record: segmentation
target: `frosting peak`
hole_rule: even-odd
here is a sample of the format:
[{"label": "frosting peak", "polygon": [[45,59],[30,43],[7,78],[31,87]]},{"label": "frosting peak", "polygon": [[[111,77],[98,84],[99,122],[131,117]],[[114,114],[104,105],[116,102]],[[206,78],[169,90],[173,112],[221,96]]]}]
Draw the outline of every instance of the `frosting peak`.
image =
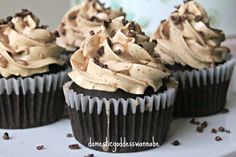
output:
[{"label": "frosting peak", "polygon": [[221,42],[225,40],[225,34],[220,30],[214,29],[210,27],[209,20],[207,13],[201,5],[195,1],[187,1],[181,5],[176,7],[177,9],[176,11],[172,12],[171,16],[166,20],[162,21],[160,25],[154,35],[154,37],[158,42],[156,50],[164,61],[169,64],[173,64],[178,63],[183,65],[187,65],[193,68],[200,69],[207,68],[214,65],[216,63],[220,63],[224,61],[226,57],[230,50],[226,47],[221,46]]},{"label": "frosting peak", "polygon": [[143,94],[148,86],[152,86],[155,92],[162,86],[163,80],[169,76],[169,73],[155,54],[154,55],[155,42],[150,42],[150,40],[141,30],[140,26],[133,22],[126,21],[123,17],[119,17],[101,27],[101,32],[97,34],[93,33],[83,42],[80,49],[73,54],[71,58],[71,62],[73,70],[69,75],[70,77],[75,83],[84,88],[94,90],[99,90],[113,92],[119,89],[121,89],[129,93],[136,94]]},{"label": "frosting peak", "polygon": [[108,21],[117,17],[124,15],[123,11],[121,9],[119,10],[112,10],[111,8],[107,8],[101,3],[97,0],[84,0],[81,4],[76,6],[72,8],[67,12],[63,18],[59,27],[58,30],[60,34],[60,38],[57,39],[57,43],[63,47],[64,47],[69,50],[74,50],[78,47],[80,46],[84,39],[88,36],[90,31],[92,30],[96,32],[100,31],[100,27],[103,23],[104,21]]},{"label": "frosting peak", "polygon": [[3,77],[8,77],[12,75],[25,77],[41,73],[48,72],[50,64],[54,64],[63,65],[64,61],[59,58],[60,53],[65,50],[55,44],[56,35],[47,30],[46,30],[45,26],[39,26],[39,19],[33,15],[30,11],[23,9],[22,12],[18,13],[13,17],[9,17],[5,20],[0,23],[0,72]]}]

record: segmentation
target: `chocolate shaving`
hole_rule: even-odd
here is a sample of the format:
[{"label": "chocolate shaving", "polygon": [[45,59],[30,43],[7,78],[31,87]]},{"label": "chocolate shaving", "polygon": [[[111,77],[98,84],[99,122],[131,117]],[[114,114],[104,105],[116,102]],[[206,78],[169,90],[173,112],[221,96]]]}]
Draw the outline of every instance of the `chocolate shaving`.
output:
[{"label": "chocolate shaving", "polygon": [[105,28],[109,28],[111,21],[112,20],[107,21],[105,20],[104,19],[103,24]]},{"label": "chocolate shaving", "polygon": [[6,132],[4,133],[2,138],[5,140],[9,140],[10,138],[8,133]]},{"label": "chocolate shaving", "polygon": [[125,27],[126,24],[128,24],[128,20],[124,19],[122,19],[122,23]]},{"label": "chocolate shaving", "polygon": [[73,150],[80,149],[80,146],[77,144],[72,144],[68,146],[69,148]]},{"label": "chocolate shaving", "polygon": [[113,38],[115,36],[116,32],[116,30],[112,30],[110,34],[110,37]]},{"label": "chocolate shaving", "polygon": [[208,124],[205,120],[201,125],[202,128],[206,128],[208,125]]},{"label": "chocolate shaving", "polygon": [[219,113],[225,114],[223,113],[229,113],[229,109],[225,108]]},{"label": "chocolate shaving", "polygon": [[71,138],[73,137],[73,134],[69,133],[66,135],[66,137]]},{"label": "chocolate shaving", "polygon": [[202,133],[203,132],[203,128],[201,127],[197,127],[196,130],[197,132]]},{"label": "chocolate shaving", "polygon": [[54,31],[55,38],[56,37],[60,37],[60,35],[58,31]]},{"label": "chocolate shaving", "polygon": [[38,145],[40,146],[36,146],[37,151],[38,150],[41,150],[45,148],[44,145]]},{"label": "chocolate shaving", "polygon": [[108,36],[107,41],[109,46],[112,47],[112,42]]}]

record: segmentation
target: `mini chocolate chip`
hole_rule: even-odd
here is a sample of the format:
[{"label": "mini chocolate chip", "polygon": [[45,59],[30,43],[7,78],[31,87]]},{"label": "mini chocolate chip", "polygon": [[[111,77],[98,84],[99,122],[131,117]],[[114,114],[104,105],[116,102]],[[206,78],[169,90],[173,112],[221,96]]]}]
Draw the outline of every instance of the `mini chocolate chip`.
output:
[{"label": "mini chocolate chip", "polygon": [[213,133],[217,133],[217,131],[214,127],[211,131]]},{"label": "mini chocolate chip", "polygon": [[154,39],[151,41],[157,44],[158,43],[157,40]]},{"label": "mini chocolate chip", "polygon": [[108,36],[107,41],[109,46],[112,47],[112,43],[109,37]]},{"label": "mini chocolate chip", "polygon": [[223,132],[225,131],[224,127],[220,127],[219,126],[218,131]]},{"label": "mini chocolate chip", "polygon": [[5,140],[9,140],[10,138],[8,133],[6,132],[4,133],[2,138]]},{"label": "mini chocolate chip", "polygon": [[114,54],[120,55],[122,52],[120,49],[118,50],[113,51],[116,53]]},{"label": "mini chocolate chip", "polygon": [[128,33],[127,31],[127,36],[130,37],[135,37],[136,35],[136,33],[134,32],[129,31]]},{"label": "mini chocolate chip", "polygon": [[196,130],[197,132],[202,133],[203,132],[203,128],[201,127],[197,127]]},{"label": "mini chocolate chip", "polygon": [[69,133],[65,136],[69,138],[73,137],[73,134]]},{"label": "mini chocolate chip", "polygon": [[11,21],[13,17],[12,16],[8,16],[6,19],[6,21]]},{"label": "mini chocolate chip", "polygon": [[104,54],[104,46],[100,47],[97,51],[97,53],[100,57],[101,56]]},{"label": "mini chocolate chip", "polygon": [[115,36],[116,32],[116,30],[112,30],[110,34],[110,36],[111,38]]},{"label": "mini chocolate chip", "polygon": [[217,141],[221,141],[223,139],[219,136],[216,136],[215,139]]},{"label": "mini chocolate chip", "polygon": [[44,145],[40,145],[35,147],[37,148],[35,149],[40,150],[45,149]]},{"label": "mini chocolate chip", "polygon": [[202,20],[202,16],[198,15],[197,17],[196,15],[195,22],[198,22]]},{"label": "mini chocolate chip", "polygon": [[133,30],[135,31],[135,24],[132,20],[131,22],[128,27],[128,28],[130,31]]},{"label": "mini chocolate chip", "polygon": [[128,20],[124,19],[122,19],[122,23],[125,27],[126,24],[128,24]]},{"label": "mini chocolate chip", "polygon": [[60,35],[58,31],[54,31],[55,38],[56,37],[60,37]]},{"label": "mini chocolate chip", "polygon": [[201,125],[202,128],[206,128],[208,125],[208,124],[205,120]]},{"label": "mini chocolate chip", "polygon": [[224,113],[222,114],[226,113],[229,113],[229,109],[225,108],[219,113]]},{"label": "mini chocolate chip", "polygon": [[103,24],[105,28],[109,28],[111,21],[112,20],[107,21],[105,20],[104,19]]},{"label": "mini chocolate chip", "polygon": [[92,29],[89,33],[91,36],[95,35],[95,33]]},{"label": "mini chocolate chip", "polygon": [[72,144],[68,146],[69,148],[73,150],[80,149],[80,146],[77,144]]},{"label": "mini chocolate chip", "polygon": [[171,21],[172,20],[174,24],[178,24],[182,21],[181,20],[180,16],[176,16],[172,15],[171,17]]},{"label": "mini chocolate chip", "polygon": [[171,143],[171,144],[175,146],[179,146],[180,144],[181,143],[177,140],[176,140]]},{"label": "mini chocolate chip", "polygon": [[84,157],[94,157],[94,154],[87,154],[89,155],[84,155]]}]

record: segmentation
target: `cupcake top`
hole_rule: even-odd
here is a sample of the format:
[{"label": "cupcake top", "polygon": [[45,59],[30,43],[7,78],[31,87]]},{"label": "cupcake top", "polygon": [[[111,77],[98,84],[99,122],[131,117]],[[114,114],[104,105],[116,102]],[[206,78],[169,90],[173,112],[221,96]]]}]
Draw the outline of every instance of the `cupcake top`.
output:
[{"label": "cupcake top", "polygon": [[213,66],[217,63],[221,63],[225,61],[227,54],[231,51],[226,47],[221,46],[222,41],[224,41],[225,37],[224,33],[220,30],[214,29],[210,27],[208,15],[202,6],[196,2],[189,0],[191,1],[186,1],[181,5],[176,7],[177,9],[176,11],[172,12],[171,16],[167,20],[163,20],[154,35],[154,39],[156,39],[158,43],[156,49],[156,51],[160,54],[161,58],[168,64],[172,65],[177,63],[182,65],[191,67],[197,69],[201,69],[208,68]]},{"label": "cupcake top", "polygon": [[97,0],[84,0],[81,4],[74,7],[67,12],[63,18],[60,25],[59,26],[58,30],[60,34],[60,38],[57,39],[57,43],[63,47],[70,51],[77,50],[78,48],[81,44],[84,39],[89,35],[89,31],[92,30],[97,33],[100,29],[101,24],[102,25],[104,21],[108,21],[117,17],[125,15],[124,14],[122,10],[123,9],[117,10],[112,10],[109,8],[107,8],[101,3]]},{"label": "cupcake top", "polygon": [[60,53],[64,51],[64,49],[55,44],[56,36],[54,33],[52,33],[46,29],[46,26],[39,26],[39,19],[33,15],[29,10],[23,9],[22,12],[18,13],[13,17],[9,17],[5,20],[0,20],[0,73],[3,77],[16,76],[27,77],[36,74],[44,73],[49,71],[49,65],[52,64],[63,65],[64,61],[59,58]]},{"label": "cupcake top", "polygon": [[140,26],[133,22],[126,21],[123,17],[115,18],[111,23],[107,23],[101,28],[102,32],[97,34],[90,30],[90,36],[88,36],[81,46],[81,48],[72,55],[71,62],[73,70],[69,74],[70,78],[78,85],[83,88],[91,90],[97,90],[111,92],[121,89],[132,94],[143,94],[149,85],[156,92],[163,84],[163,80],[169,76],[169,73],[159,59],[159,56],[155,55],[154,50],[156,42],[150,40],[141,30]]}]

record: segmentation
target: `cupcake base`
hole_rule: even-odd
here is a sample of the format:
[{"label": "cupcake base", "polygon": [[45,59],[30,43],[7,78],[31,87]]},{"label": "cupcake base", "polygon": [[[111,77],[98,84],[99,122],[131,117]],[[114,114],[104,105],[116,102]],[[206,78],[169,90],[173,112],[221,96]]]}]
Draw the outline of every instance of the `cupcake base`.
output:
[{"label": "cupcake base", "polygon": [[[141,97],[124,99],[120,98],[116,99],[112,98],[108,99],[88,96],[77,92],[85,90],[81,88],[75,90],[71,88],[72,81],[64,85],[64,91],[65,95],[72,127],[73,133],[76,139],[86,147],[96,150],[108,152],[133,152],[142,151],[158,147],[166,140],[166,138],[172,118],[173,108],[173,104],[176,90],[173,88],[169,88],[161,94]],[[96,94],[94,93],[90,95]]]}]

